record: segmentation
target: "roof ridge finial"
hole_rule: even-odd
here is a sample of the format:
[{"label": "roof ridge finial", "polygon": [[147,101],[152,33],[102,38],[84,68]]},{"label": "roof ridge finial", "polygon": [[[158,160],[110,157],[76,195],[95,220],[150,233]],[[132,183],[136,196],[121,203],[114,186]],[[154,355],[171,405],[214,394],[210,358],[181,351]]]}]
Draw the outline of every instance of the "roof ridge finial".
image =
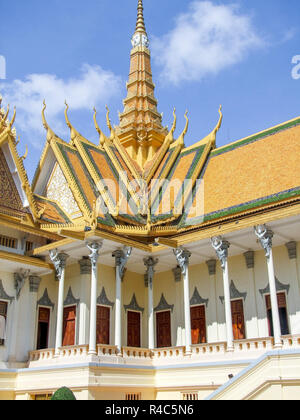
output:
[{"label": "roof ridge finial", "polygon": [[145,24],[143,12],[144,8],[143,7],[143,0],[138,0],[138,4],[137,11],[138,11],[137,18],[136,28],[136,32],[142,32],[146,33],[146,29]]}]

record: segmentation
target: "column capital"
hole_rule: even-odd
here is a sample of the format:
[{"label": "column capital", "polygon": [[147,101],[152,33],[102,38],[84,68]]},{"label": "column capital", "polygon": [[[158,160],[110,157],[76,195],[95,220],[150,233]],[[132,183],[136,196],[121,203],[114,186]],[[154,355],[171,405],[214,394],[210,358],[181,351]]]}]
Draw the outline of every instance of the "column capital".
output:
[{"label": "column capital", "polygon": [[213,247],[217,255],[217,256],[221,263],[222,269],[224,269],[228,258],[228,250],[230,246],[230,243],[226,240],[220,236],[216,237],[213,237],[211,240],[212,247]]},{"label": "column capital", "polygon": [[182,275],[185,275],[186,274],[189,263],[189,260],[191,256],[191,254],[188,250],[181,248],[176,248],[178,249],[173,249],[174,254],[177,260],[177,261],[182,273]]},{"label": "column capital", "polygon": [[217,260],[215,259],[211,259],[207,261],[206,262],[206,263],[208,267],[209,275],[211,276],[216,274],[216,266]]},{"label": "column capital", "polygon": [[295,241],[291,241],[285,244],[285,245],[288,251],[288,253],[290,260],[295,259],[297,259],[297,242]]},{"label": "column capital", "polygon": [[254,254],[255,256],[254,251],[250,251],[252,250],[248,251],[243,254],[245,258],[247,268],[250,269],[254,268],[255,265]]},{"label": "column capital", "polygon": [[56,273],[58,280],[60,280],[62,275],[62,273],[66,266],[66,262],[69,257],[69,255],[63,252],[59,253],[57,249],[49,251],[50,258],[55,267]]},{"label": "column capital", "polygon": [[29,275],[29,279],[30,291],[32,293],[38,293],[40,282],[41,284],[41,278],[39,276],[35,275],[31,275],[30,277]]},{"label": "column capital", "polygon": [[89,256],[89,258],[91,262],[93,268],[96,267],[99,256],[99,252],[103,245],[103,243],[98,241],[93,241],[95,242],[86,242],[86,246],[89,250],[91,253]]},{"label": "column capital", "polygon": [[128,260],[131,255],[132,251],[132,247],[124,247],[123,250],[119,249],[115,251],[114,252],[112,255],[115,259],[116,265],[116,267],[119,271],[120,277],[122,278],[124,274],[125,270],[125,267]]},{"label": "column capital", "polygon": [[156,257],[156,259],[150,256],[151,257],[145,258],[143,259],[145,267],[146,265],[147,271],[146,273],[148,286],[152,287],[153,279],[155,270],[154,269],[154,268],[157,264],[159,260]]},{"label": "column capital", "polygon": [[272,248],[272,239],[274,235],[273,231],[269,229],[268,229],[266,225],[258,225],[260,226],[255,226],[254,229],[256,235],[261,244],[261,245],[265,252],[267,259],[271,258],[270,257],[271,252]]},{"label": "column capital", "polygon": [[83,275],[90,275],[91,273],[91,261],[89,257],[83,257],[82,259],[78,261],[78,262],[80,266],[80,274]]}]

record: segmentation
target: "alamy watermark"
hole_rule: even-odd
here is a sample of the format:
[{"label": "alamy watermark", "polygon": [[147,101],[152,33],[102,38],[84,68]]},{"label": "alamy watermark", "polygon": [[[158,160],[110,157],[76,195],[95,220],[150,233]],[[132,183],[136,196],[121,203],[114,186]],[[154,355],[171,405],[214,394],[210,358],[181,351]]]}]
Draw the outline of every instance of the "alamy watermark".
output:
[{"label": "alamy watermark", "polygon": [[0,55],[0,80],[2,80],[6,79],[6,60],[4,56]]},{"label": "alamy watermark", "polygon": [[292,64],[294,64],[295,65],[292,70],[292,78],[295,80],[299,80],[300,78],[300,55],[295,55],[292,59]]},{"label": "alamy watermark", "polygon": [[185,179],[184,181],[175,178],[171,180],[167,179],[154,179],[148,184],[144,179],[134,180],[129,180],[126,172],[119,173],[119,179],[117,183],[111,179],[103,179],[96,184],[99,194],[94,211],[97,215],[104,214],[112,214],[116,216],[128,215],[145,217],[149,223],[152,218],[166,220],[180,217],[187,211],[190,218],[196,218],[201,221],[204,216],[204,180],[199,180]]}]

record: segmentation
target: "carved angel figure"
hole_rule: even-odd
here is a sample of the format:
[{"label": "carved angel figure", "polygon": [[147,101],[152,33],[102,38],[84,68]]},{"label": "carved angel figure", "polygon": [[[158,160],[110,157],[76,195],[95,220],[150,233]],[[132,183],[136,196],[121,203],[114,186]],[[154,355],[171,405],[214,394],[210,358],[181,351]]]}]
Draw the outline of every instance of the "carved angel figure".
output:
[{"label": "carved angel figure", "polygon": [[15,280],[15,286],[17,299],[19,299],[21,291],[25,283],[25,282],[29,275],[30,271],[31,270],[20,270],[17,274],[16,272],[14,276]]},{"label": "carved angel figure", "polygon": [[181,248],[178,248],[173,250],[175,256],[177,260],[178,264],[181,269],[183,275],[185,275],[187,271],[190,255],[189,251],[185,250]]},{"label": "carved angel figure", "polygon": [[103,244],[100,242],[93,242],[91,243],[86,243],[86,247],[91,251],[91,255],[90,253],[89,257],[92,263],[92,265],[94,268],[96,264],[99,257],[99,252]]},{"label": "carved angel figure", "polygon": [[266,225],[259,225],[254,228],[255,230],[255,232],[261,244],[261,245],[265,251],[266,255],[267,258],[271,257],[270,256],[272,245],[272,236],[273,236],[272,232],[267,229]]},{"label": "carved angel figure", "polygon": [[228,256],[228,252],[229,244],[228,242],[223,240],[223,238],[219,237],[215,237],[211,239],[211,241],[212,245],[215,250],[218,257],[221,262],[221,265],[224,270],[225,266]]},{"label": "carved angel figure", "polygon": [[119,271],[119,274],[121,278],[123,277],[125,269],[126,264],[128,260],[131,255],[132,251],[132,247],[126,247],[126,246],[122,249],[124,250],[118,250],[113,253],[113,257],[117,258],[116,259],[116,267]]},{"label": "carved angel figure", "polygon": [[68,257],[67,255],[63,253],[59,253],[57,249],[53,250],[51,250],[49,251],[49,255],[51,260],[54,265],[58,279],[60,280],[60,277],[61,279],[63,269],[65,268],[66,260]]}]

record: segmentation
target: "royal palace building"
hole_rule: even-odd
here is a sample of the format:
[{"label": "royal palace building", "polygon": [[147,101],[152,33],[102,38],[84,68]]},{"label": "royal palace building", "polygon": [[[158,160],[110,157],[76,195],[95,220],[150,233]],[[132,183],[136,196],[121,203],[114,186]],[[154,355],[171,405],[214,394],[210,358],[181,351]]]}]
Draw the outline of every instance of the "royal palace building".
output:
[{"label": "royal palace building", "polygon": [[99,134],[99,144],[92,143],[78,132],[70,119],[66,102],[65,118],[71,134],[68,141],[59,138],[48,124],[46,102],[42,108],[42,120],[45,130],[45,144],[32,184],[28,180],[24,166],[27,153],[21,157],[17,150],[19,139],[14,128],[17,112],[2,108],[0,114],[0,399],[27,400],[48,399],[59,387],[68,386],[79,400],[209,400],[300,399],[300,269],[299,265],[300,213],[300,117],[221,147],[217,146],[216,137],[222,123],[222,108],[216,116],[216,125],[204,139],[186,148],[185,141],[189,120],[185,113],[185,126],[178,138],[174,138],[177,120],[176,110],[171,130],[163,126],[154,92],[149,44],[143,16],[143,2],[139,0],[136,29],[133,35],[127,95],[118,125],[113,127],[107,110],[108,138],[98,124],[95,109],[92,123]]}]

